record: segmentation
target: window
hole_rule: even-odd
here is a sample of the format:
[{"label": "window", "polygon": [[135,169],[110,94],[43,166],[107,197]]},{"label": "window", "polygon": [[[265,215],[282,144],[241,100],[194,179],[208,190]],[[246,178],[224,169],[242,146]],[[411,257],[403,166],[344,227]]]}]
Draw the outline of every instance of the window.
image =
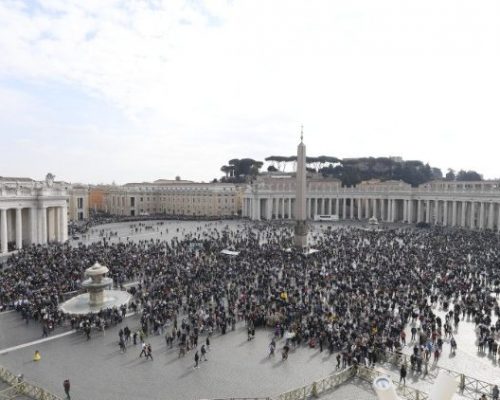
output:
[{"label": "window", "polygon": [[131,216],[135,216],[135,210],[131,210],[130,213]]},{"label": "window", "polygon": [[78,212],[78,220],[81,221],[84,219],[84,213],[82,212]]},{"label": "window", "polygon": [[80,197],[78,198],[77,199],[77,208],[82,209],[83,207],[83,199],[84,198]]},{"label": "window", "polygon": [[[135,197],[131,197],[130,200],[130,205],[131,207],[135,207]],[[131,215],[133,215],[132,213]]]}]

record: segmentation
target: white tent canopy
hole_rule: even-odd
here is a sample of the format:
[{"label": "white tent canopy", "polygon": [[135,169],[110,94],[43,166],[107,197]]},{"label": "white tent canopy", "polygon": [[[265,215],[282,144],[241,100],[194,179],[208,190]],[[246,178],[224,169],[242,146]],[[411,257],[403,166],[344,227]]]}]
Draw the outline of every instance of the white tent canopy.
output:
[{"label": "white tent canopy", "polygon": [[223,254],[231,256],[236,256],[240,254],[240,252],[234,251],[227,249],[225,249],[221,251],[221,254]]}]

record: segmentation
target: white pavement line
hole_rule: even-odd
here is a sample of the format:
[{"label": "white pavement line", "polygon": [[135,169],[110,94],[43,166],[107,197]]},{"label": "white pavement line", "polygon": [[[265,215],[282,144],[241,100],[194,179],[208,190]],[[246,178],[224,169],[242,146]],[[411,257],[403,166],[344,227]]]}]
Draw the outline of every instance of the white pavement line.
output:
[{"label": "white pavement line", "polygon": [[10,310],[6,311],[0,312],[0,316],[11,313],[17,310]]},{"label": "white pavement line", "polygon": [[45,338],[26,343],[8,348],[6,349],[0,350],[0,355],[18,350],[27,347],[46,342],[58,339],[62,337],[68,336],[77,332],[76,330],[73,330],[66,332]]}]

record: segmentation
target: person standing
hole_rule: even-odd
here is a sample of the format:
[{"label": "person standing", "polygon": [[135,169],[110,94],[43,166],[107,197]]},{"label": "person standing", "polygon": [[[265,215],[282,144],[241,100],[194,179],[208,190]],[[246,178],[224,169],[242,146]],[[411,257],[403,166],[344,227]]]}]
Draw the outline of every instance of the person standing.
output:
[{"label": "person standing", "polygon": [[403,382],[404,385],[406,385],[406,378],[407,372],[406,367],[403,363],[401,366],[400,373],[400,379],[399,383]]},{"label": "person standing", "polygon": [[69,400],[71,399],[70,394],[70,383],[69,379],[65,379],[63,383],[63,387],[66,395],[66,399]]},{"label": "person standing", "polygon": [[498,385],[495,385],[492,390],[492,400],[498,400],[499,398],[499,390]]}]

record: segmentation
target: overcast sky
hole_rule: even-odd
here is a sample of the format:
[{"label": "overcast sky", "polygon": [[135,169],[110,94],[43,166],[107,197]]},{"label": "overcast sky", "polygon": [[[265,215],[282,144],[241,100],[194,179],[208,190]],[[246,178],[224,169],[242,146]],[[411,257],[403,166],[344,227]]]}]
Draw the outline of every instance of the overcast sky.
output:
[{"label": "overcast sky", "polygon": [[184,179],[207,180],[221,176],[220,167],[231,158],[251,157],[262,161],[268,155],[294,155],[303,123],[308,156],[328,155],[337,157],[392,156],[421,160],[439,168],[475,169],[488,178],[500,177],[500,2],[496,0],[236,0],[146,1],[78,0],[0,1],[0,176],[24,176],[42,179],[49,170],[62,180],[88,183],[141,181],[180,176]]}]

